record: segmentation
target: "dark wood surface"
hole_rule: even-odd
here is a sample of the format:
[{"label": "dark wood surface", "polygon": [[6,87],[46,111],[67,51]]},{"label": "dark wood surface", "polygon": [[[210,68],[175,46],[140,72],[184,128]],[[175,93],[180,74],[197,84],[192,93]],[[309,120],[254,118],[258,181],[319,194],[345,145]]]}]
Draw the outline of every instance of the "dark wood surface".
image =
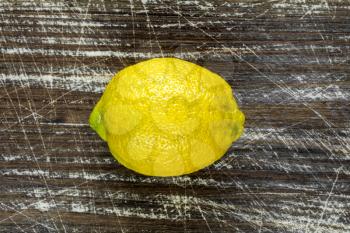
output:
[{"label": "dark wood surface", "polygon": [[[185,1],[132,0],[122,1],[91,0],[87,1],[35,1],[5,1],[0,2],[0,197],[0,232],[202,232],[350,232],[350,2],[329,0],[310,1],[306,0],[238,1],[234,0],[214,1],[193,0]],[[245,133],[219,162],[199,172],[181,177],[161,178],[145,177],[126,169],[113,160],[106,145],[88,126],[88,116],[113,74],[126,66],[148,58],[162,56],[179,57],[202,65],[222,75],[231,85],[247,119]]]}]

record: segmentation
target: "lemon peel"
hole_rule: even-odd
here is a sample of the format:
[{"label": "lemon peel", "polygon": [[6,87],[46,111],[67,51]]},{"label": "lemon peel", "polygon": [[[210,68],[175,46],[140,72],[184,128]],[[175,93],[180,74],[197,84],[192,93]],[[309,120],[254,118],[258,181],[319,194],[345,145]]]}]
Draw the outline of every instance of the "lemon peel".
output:
[{"label": "lemon peel", "polygon": [[89,119],[90,125],[108,145],[113,156],[124,166],[141,174],[152,176],[175,176],[192,173],[210,165],[221,158],[234,141],[238,139],[243,132],[245,118],[233,97],[231,88],[225,80],[218,75],[196,64],[175,58],[156,58],[141,62],[125,68],[114,76],[108,85],[103,95],[94,108]]}]

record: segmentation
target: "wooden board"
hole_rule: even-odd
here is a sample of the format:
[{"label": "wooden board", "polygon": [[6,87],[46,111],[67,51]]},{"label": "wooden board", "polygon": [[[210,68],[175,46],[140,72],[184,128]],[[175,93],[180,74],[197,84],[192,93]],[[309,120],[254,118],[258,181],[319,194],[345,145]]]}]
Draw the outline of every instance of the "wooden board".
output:
[{"label": "wooden board", "polygon": [[[350,232],[350,6],[350,1],[330,0],[322,1],[294,0],[250,1],[225,0],[221,1],[187,0],[168,1],[152,0],[109,1],[103,0],[75,1],[5,0],[0,2],[0,99],[0,232],[253,232]],[[219,162],[199,172],[181,177],[159,178],[141,176],[119,165],[111,156],[106,145],[87,125],[88,116],[113,74],[126,66],[149,58],[162,56],[179,57],[202,65],[220,74],[232,85],[236,97],[247,117],[245,133]]]}]

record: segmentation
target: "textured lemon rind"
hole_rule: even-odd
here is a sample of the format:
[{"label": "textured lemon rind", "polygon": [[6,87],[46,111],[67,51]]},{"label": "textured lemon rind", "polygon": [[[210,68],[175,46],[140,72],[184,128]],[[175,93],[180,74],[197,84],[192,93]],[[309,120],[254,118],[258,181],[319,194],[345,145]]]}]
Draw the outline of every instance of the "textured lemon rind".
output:
[{"label": "textured lemon rind", "polygon": [[245,119],[244,115],[239,109],[232,95],[231,88],[226,81],[216,74],[200,66],[176,58],[157,58],[142,62],[124,69],[117,74],[108,85],[101,99],[94,108],[89,119],[90,125],[104,141],[107,141],[112,154],[122,165],[141,174],[151,176],[176,176],[192,173],[210,165],[221,158],[234,141],[238,139],[243,132]]}]

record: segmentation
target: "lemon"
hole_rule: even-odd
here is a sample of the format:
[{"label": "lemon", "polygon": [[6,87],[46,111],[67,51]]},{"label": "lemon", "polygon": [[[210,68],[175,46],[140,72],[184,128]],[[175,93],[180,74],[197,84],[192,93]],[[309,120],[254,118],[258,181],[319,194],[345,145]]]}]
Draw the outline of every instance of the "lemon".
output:
[{"label": "lemon", "polygon": [[242,133],[245,117],[238,107],[232,93],[231,87],[218,75],[198,65],[177,58],[155,58],[127,67],[116,74],[108,85],[103,95],[91,113],[89,121],[91,126],[103,140],[107,141],[110,151],[117,160],[126,167],[144,175],[155,176],[176,176],[190,173],[206,167],[222,157],[233,141],[237,140]]}]

